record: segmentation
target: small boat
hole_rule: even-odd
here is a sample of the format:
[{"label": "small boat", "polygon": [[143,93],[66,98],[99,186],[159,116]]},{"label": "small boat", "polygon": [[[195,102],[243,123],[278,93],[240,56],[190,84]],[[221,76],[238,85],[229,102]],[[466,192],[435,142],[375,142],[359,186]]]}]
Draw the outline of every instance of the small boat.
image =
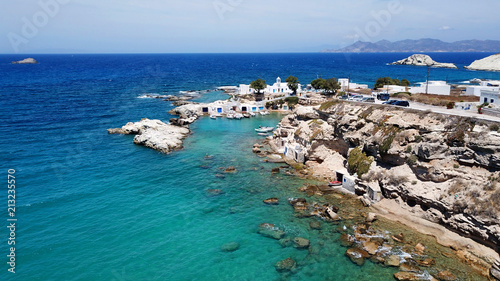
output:
[{"label": "small boat", "polygon": [[217,119],[217,116],[213,114],[209,116],[211,117],[209,118],[213,119]]},{"label": "small boat", "polygon": [[328,186],[341,186],[342,184],[342,182],[338,181],[332,181],[330,182],[329,182]]},{"label": "small boat", "polygon": [[251,112],[248,114],[252,117],[255,117],[257,115],[253,112]]},{"label": "small boat", "polygon": [[244,116],[240,113],[236,113],[234,116],[234,118],[239,120],[243,118]]},{"label": "small boat", "polygon": [[248,118],[250,118],[250,114],[246,113],[245,114],[244,112],[243,117]]},{"label": "small boat", "polygon": [[227,119],[234,119],[234,114],[230,113],[226,114]]},{"label": "small boat", "polygon": [[268,133],[260,132],[262,133],[258,133],[258,135],[263,136],[268,136]]},{"label": "small boat", "polygon": [[260,128],[256,128],[255,131],[261,133],[265,133],[270,132],[274,130],[274,127],[258,127]]},{"label": "small boat", "polygon": [[267,111],[261,111],[260,114],[263,115],[268,115],[271,114]]}]

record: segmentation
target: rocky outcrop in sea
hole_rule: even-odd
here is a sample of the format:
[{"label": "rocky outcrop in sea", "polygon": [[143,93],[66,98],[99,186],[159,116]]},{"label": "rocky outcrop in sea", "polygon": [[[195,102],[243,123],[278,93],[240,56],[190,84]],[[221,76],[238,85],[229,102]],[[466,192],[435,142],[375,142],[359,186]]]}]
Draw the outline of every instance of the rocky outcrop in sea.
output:
[{"label": "rocky outcrop in sea", "polygon": [[415,54],[409,57],[389,64],[392,65],[403,65],[424,66],[428,66],[436,68],[452,68],[456,69],[457,67],[455,64],[451,63],[440,63],[433,60],[430,56],[422,54]]},{"label": "rocky outcrop in sea", "polygon": [[478,60],[474,61],[473,63],[468,66],[465,66],[466,69],[472,70],[493,71],[500,71],[500,53],[498,54],[492,55],[488,57]]},{"label": "rocky outcrop in sea", "polygon": [[134,140],[134,144],[142,145],[165,153],[169,153],[173,150],[182,148],[182,141],[191,131],[187,128],[168,124],[166,124],[159,120],[151,120],[146,118],[141,120],[140,122],[130,122],[120,128],[108,129],[108,134],[130,134],[135,135]]},{"label": "rocky outcrop in sea", "polygon": [[15,64],[37,64],[38,62],[33,58],[28,58],[18,61],[13,61],[10,63]]}]

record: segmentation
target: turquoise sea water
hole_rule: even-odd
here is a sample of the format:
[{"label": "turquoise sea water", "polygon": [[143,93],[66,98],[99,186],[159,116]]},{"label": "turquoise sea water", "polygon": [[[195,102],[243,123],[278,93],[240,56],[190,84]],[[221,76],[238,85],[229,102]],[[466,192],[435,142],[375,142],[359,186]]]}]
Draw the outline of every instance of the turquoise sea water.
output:
[{"label": "turquoise sea water", "polygon": [[[184,149],[167,155],[133,144],[133,136],[108,135],[106,130],[146,117],[169,121],[171,104],[162,100],[136,98],[145,93],[174,94],[189,90],[210,90],[216,87],[249,82],[260,75],[271,82],[276,76],[297,75],[301,81],[313,80],[319,72],[324,76],[346,77],[350,73],[359,82],[373,83],[378,76],[406,77],[417,83],[427,69],[384,65],[400,58],[401,54],[344,55],[340,54],[236,54],[232,55],[37,55],[40,65],[10,65],[10,60],[22,59],[14,56],[0,56],[1,114],[0,121],[2,171],[7,179],[7,169],[16,169],[16,274],[8,273],[7,183],[2,184],[0,247],[1,255],[0,280],[278,280],[285,277],[294,280],[391,280],[394,269],[383,268],[367,262],[363,267],[356,266],[344,256],[345,248],[339,247],[337,226],[324,223],[321,231],[309,229],[311,219],[297,218],[286,199],[305,195],[297,191],[304,181],[281,173],[273,176],[270,169],[281,165],[265,163],[251,152],[252,145],[260,139],[253,129],[259,126],[275,126],[282,116],[276,115],[240,120],[202,118],[192,125],[193,134],[186,139]],[[277,241],[257,234],[258,224],[270,222],[287,231],[288,237],[300,236],[311,240],[311,251],[282,247]],[[457,70],[434,70],[435,78],[459,81],[475,78],[500,78],[498,73]],[[486,54],[440,54],[432,57],[438,61],[467,64]],[[299,264],[297,274],[282,276],[274,268],[275,262],[293,257]],[[227,98],[221,92],[211,92],[198,97],[197,102]],[[221,252],[221,246],[229,242],[238,242],[241,246],[236,252]],[[263,205],[262,200],[276,196],[282,202],[276,206]],[[238,172],[217,178],[227,166],[234,166]],[[207,189],[221,189],[224,193],[214,197]],[[211,159],[204,159],[205,154],[214,155]]]}]

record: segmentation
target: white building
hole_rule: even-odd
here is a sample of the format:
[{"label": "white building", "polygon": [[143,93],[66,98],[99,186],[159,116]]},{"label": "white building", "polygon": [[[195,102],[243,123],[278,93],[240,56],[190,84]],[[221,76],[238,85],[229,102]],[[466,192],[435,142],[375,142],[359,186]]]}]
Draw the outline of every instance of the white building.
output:
[{"label": "white building", "polygon": [[484,80],[486,81],[481,81],[480,80],[479,85],[471,85],[466,87],[466,91],[465,94],[468,95],[473,96],[471,95],[477,96],[481,96],[481,91],[484,90],[494,90],[498,91],[500,88],[500,81],[492,80]]},{"label": "white building", "polygon": [[416,83],[420,85],[416,87],[410,87],[409,86],[408,91],[413,94],[424,93],[439,95],[450,95],[451,90],[451,86],[449,85],[444,81],[428,81],[428,85],[427,86],[427,82],[420,83]]},{"label": "white building", "polygon": [[[280,95],[288,96],[294,92],[288,87],[288,83],[286,82],[282,82],[281,78],[279,77],[278,77],[273,85],[267,85],[267,87],[263,90],[261,91],[265,94],[269,94]],[[239,89],[239,94],[253,94],[256,92],[254,89],[250,88],[250,85],[240,84]],[[301,85],[299,84],[298,86],[297,93],[301,92]]]},{"label": "white building", "polygon": [[500,104],[500,99],[499,95],[500,93],[498,89],[498,88],[494,90],[489,89],[485,89],[481,90],[480,101],[481,102],[485,103],[498,104],[496,105]]},{"label": "white building", "polygon": [[337,80],[339,81],[338,82],[341,87],[342,92],[343,91],[347,91],[347,89],[351,90],[362,89],[368,89],[368,85],[364,84],[350,83],[348,78],[341,78]]}]

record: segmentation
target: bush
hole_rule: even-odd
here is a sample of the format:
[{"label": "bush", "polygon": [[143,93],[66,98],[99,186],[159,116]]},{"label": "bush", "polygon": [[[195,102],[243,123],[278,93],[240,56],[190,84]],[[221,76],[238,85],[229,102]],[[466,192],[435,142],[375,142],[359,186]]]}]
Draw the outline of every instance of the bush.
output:
[{"label": "bush", "polygon": [[448,102],[446,105],[447,109],[453,109],[455,106],[455,102]]},{"label": "bush", "polygon": [[340,102],[337,100],[333,100],[326,102],[320,105],[319,110],[322,111],[327,109]]},{"label": "bush", "polygon": [[299,98],[297,97],[288,97],[283,100],[287,103],[289,107],[293,107],[298,104],[299,100]]},{"label": "bush", "polygon": [[409,181],[407,176],[397,176],[393,174],[392,174],[388,176],[388,184],[394,186],[399,186]]},{"label": "bush", "polygon": [[498,131],[500,129],[498,124],[495,123],[495,124],[490,125],[489,127],[490,131]]},{"label": "bush", "polygon": [[365,174],[369,171],[371,164],[374,160],[373,157],[369,157],[363,152],[362,152],[361,148],[357,147],[352,150],[349,154],[348,161],[348,169],[351,174],[356,173],[360,179],[364,173]]},{"label": "bush", "polygon": [[413,166],[416,165],[416,164],[418,160],[418,156],[414,155],[411,155],[411,156],[407,158],[406,162],[409,166]]}]

